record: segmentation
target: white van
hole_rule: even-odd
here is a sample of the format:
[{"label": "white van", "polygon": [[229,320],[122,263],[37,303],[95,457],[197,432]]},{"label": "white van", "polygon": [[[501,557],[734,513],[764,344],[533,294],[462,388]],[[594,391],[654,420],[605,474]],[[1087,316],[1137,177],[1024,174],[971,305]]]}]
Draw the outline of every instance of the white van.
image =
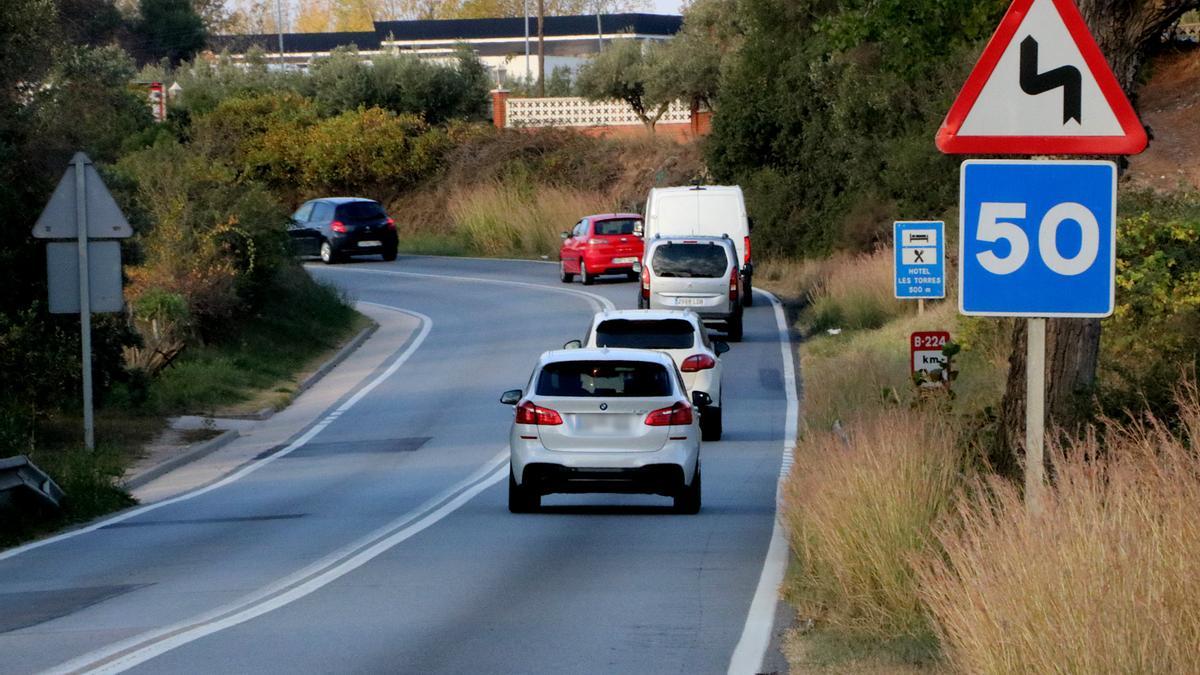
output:
[{"label": "white van", "polygon": [[744,306],[752,306],[752,278],[753,270],[750,234],[751,224],[746,211],[742,189],[738,186],[697,185],[681,187],[651,188],[645,207],[644,235],[647,242],[656,236],[727,236],[733,241],[740,261]]}]

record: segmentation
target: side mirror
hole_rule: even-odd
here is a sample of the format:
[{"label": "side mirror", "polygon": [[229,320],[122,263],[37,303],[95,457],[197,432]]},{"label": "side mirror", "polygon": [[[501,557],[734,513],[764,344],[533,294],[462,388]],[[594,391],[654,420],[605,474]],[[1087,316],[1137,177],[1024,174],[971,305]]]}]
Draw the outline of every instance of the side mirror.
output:
[{"label": "side mirror", "polygon": [[713,401],[710,395],[705,392],[697,391],[692,393],[692,402],[695,407],[702,408],[707,407],[712,405]]},{"label": "side mirror", "polygon": [[748,231],[753,232],[755,225],[755,220],[752,218],[748,217],[747,220]]},{"label": "side mirror", "polygon": [[560,235],[561,239],[565,240],[569,238],[570,238],[570,233],[565,231],[560,233]]},{"label": "side mirror", "polygon": [[640,238],[644,236],[645,227],[643,222],[640,221],[634,225],[633,232],[634,235]]},{"label": "side mirror", "polygon": [[582,344],[581,340],[576,339],[564,343],[563,348],[566,349],[582,349]]},{"label": "side mirror", "polygon": [[632,271],[636,274],[641,274],[643,268],[641,263],[642,262],[638,261],[633,263],[632,267]]},{"label": "side mirror", "polygon": [[713,350],[719,358],[721,355],[730,351],[730,347],[727,342],[721,341],[713,341]]},{"label": "side mirror", "polygon": [[516,390],[511,390],[504,392],[500,398],[500,403],[507,405],[515,405],[520,402],[523,395],[523,391],[518,389]]}]

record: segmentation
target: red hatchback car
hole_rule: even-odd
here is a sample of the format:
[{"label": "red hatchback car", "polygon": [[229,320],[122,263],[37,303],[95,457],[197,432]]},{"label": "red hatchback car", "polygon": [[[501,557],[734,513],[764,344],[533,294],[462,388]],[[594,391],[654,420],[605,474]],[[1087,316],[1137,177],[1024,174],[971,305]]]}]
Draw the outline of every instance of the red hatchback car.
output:
[{"label": "red hatchback car", "polygon": [[633,270],[633,265],[641,260],[643,254],[642,215],[624,213],[587,216],[577,223],[571,232],[562,232],[563,241],[560,251],[560,280],[565,283],[572,282],[577,273],[583,284],[590,285],[597,276],[608,274],[622,274],[634,281],[638,276]]}]

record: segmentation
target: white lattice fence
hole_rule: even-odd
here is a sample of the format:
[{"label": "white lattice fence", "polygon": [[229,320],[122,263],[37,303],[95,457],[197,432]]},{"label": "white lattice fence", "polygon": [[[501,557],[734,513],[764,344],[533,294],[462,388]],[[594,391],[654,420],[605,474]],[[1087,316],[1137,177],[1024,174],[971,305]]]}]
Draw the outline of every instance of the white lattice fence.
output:
[{"label": "white lattice fence", "polygon": [[[640,125],[641,121],[630,107],[622,101],[595,102],[576,97],[556,98],[508,98],[505,123],[506,127],[586,127]],[[688,123],[690,119],[690,109],[679,101],[673,103],[657,122],[662,123]]]}]

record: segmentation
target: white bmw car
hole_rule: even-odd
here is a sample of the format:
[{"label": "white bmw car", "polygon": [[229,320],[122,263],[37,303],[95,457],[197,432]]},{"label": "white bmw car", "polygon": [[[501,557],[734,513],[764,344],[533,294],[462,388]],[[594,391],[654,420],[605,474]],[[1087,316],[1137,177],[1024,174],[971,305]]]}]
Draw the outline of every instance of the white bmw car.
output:
[{"label": "white bmw car", "polygon": [[547,352],[541,356],[525,390],[505,391],[500,402],[515,406],[515,415],[510,434],[509,510],[515,513],[535,511],[546,494],[610,492],[656,494],[673,497],[676,512],[697,513],[701,505],[700,430],[695,407],[710,401],[707,395],[699,392],[692,401],[672,358],[661,352],[627,349],[576,349]]},{"label": "white bmw car", "polygon": [[595,314],[584,340],[568,342],[566,347],[651,349],[664,352],[671,356],[681,373],[689,395],[697,391],[707,393],[713,403],[700,409],[700,425],[704,441],[720,440],[722,433],[722,365],[720,356],[730,350],[725,342],[710,340],[708,331],[698,314],[690,310],[609,310]]}]

